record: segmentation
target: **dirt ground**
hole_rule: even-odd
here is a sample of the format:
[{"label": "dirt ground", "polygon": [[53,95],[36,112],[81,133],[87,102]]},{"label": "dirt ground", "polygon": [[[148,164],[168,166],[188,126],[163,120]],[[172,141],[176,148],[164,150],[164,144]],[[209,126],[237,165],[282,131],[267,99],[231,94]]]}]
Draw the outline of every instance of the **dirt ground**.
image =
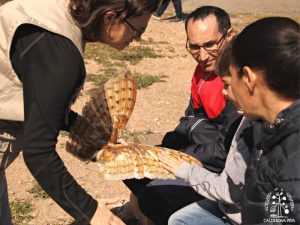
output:
[{"label": "dirt ground", "polygon": [[[196,64],[194,60],[188,54],[185,49],[185,42],[186,38],[183,23],[172,23],[167,20],[163,21],[156,21],[151,19],[147,30],[143,36],[143,40],[153,40],[151,45],[165,57],[152,59],[147,58],[143,59],[140,63],[130,68],[133,71],[152,74],[162,74],[166,75],[165,82],[160,83],[156,83],[145,89],[138,90],[138,95],[135,109],[128,124],[127,129],[133,132],[141,132],[150,131],[156,134],[162,134],[175,128],[179,119],[183,114],[189,99],[189,92],[190,80]],[[35,197],[27,191],[34,186],[34,180],[28,171],[23,161],[22,154],[17,159],[7,170],[7,174],[9,186],[9,196],[11,201],[25,201],[30,202],[33,206],[33,211],[29,214],[32,218],[22,224],[43,225],[62,225],[69,224],[74,220],[67,214],[55,203],[49,198]],[[294,17],[300,14],[300,1],[296,0],[250,0],[183,0],[183,9],[186,14],[200,5],[214,5],[222,7],[231,14],[233,26],[239,31],[243,26],[257,18],[269,15],[278,15]],[[97,166],[92,163],[86,164],[81,162],[72,156],[65,152],[65,145],[66,137],[61,136],[57,145],[57,149],[67,168],[84,189],[97,199],[108,198],[120,198],[124,203],[128,201],[130,192],[121,181],[117,182],[107,181],[99,179],[97,172]],[[87,95],[81,95],[74,108],[78,113],[87,99]],[[97,70],[97,64],[91,60],[86,63],[87,71]],[[165,15],[171,17],[174,13],[173,6],[171,4]],[[121,217],[122,212],[118,212]],[[139,224],[133,222],[129,224]]]}]

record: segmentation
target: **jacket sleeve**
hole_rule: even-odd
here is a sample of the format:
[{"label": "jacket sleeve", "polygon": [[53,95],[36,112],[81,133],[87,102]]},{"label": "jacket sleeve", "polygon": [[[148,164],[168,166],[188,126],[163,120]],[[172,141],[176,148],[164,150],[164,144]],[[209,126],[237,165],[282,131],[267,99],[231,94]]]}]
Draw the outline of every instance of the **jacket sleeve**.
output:
[{"label": "jacket sleeve", "polygon": [[[182,117],[179,124],[174,131],[168,133],[163,137],[162,146],[165,147],[179,150],[193,156],[203,163],[204,167],[210,171],[219,173],[223,170],[228,151],[225,147],[225,143],[228,131],[233,123],[238,117],[233,104],[228,101],[220,116],[212,120],[208,120],[204,112],[197,112],[197,116],[193,115]],[[227,137],[232,139],[233,135]],[[232,132],[234,134],[236,127]],[[190,102],[189,108],[192,103]],[[232,142],[230,140],[226,142]]]},{"label": "jacket sleeve", "polygon": [[166,133],[162,141],[162,146],[165,147],[179,150],[183,149],[187,146],[193,145],[199,143],[203,144],[210,143],[214,140],[218,129],[215,125],[209,122],[206,118],[202,118],[193,116],[186,117],[182,117],[179,124],[174,131]]},{"label": "jacket sleeve", "polygon": [[235,185],[228,174],[224,171],[220,174],[214,173],[204,168],[198,167],[200,166],[184,163],[177,169],[176,174],[177,177],[183,179],[188,183],[200,194],[206,198],[210,199],[214,201],[218,201],[229,204],[235,204],[235,200],[232,199],[239,199],[233,196],[232,191],[240,196],[240,192],[241,185]]},{"label": "jacket sleeve", "polygon": [[203,163],[205,168],[212,172],[221,173],[224,168],[227,155],[231,145],[232,140],[237,129],[241,121],[242,116],[238,117],[231,125],[226,133],[225,138],[222,132],[218,132],[216,137],[214,137],[214,141],[209,143],[203,144],[194,144],[187,146],[181,150],[188,154],[193,156]]},{"label": "jacket sleeve", "polygon": [[60,128],[60,130],[68,132],[70,132],[70,129],[76,120],[78,115],[78,113],[77,113],[72,110],[70,110],[67,117],[68,119],[69,120],[65,121],[64,122]]},{"label": "jacket sleeve", "polygon": [[173,132],[167,132],[162,141],[162,146],[165,147],[179,150],[187,146],[200,143],[203,144],[212,142],[218,129],[216,125],[212,123],[210,123],[202,111],[200,111],[195,114],[193,107],[192,100],[190,100],[189,104],[185,112],[185,116],[181,117],[180,121],[178,125]]},{"label": "jacket sleeve", "polygon": [[[245,182],[245,173],[250,156],[248,143],[245,136],[249,135],[253,137],[253,130],[248,120],[244,119],[242,123],[240,119],[236,119],[237,123],[234,123],[233,130],[234,135],[227,158],[226,159],[225,167],[221,174],[214,173],[198,166],[186,163],[182,164],[176,172],[176,176],[183,179],[187,182],[192,185],[195,190],[203,196],[212,200],[228,204],[234,204],[241,201],[242,193],[242,188]],[[249,128],[251,132],[248,132]]]},{"label": "jacket sleeve", "polygon": [[77,48],[67,39],[44,30],[30,25],[25,25],[18,29],[14,39],[11,57],[15,70],[22,81],[23,85],[25,118],[24,125],[24,145],[23,154],[26,165],[34,177],[50,197],[81,224],[88,224],[95,212],[97,207],[97,201],[92,198],[74,179],[65,166],[62,160],[56,151],[57,138],[64,123],[66,112],[75,90],[79,87],[84,78],[83,74],[85,73],[83,61]]},{"label": "jacket sleeve", "polygon": [[227,155],[227,151],[225,150],[224,146],[221,141],[220,143],[216,141],[205,145],[197,144],[186,146],[182,151],[194,157],[200,161],[206,169],[212,172],[218,173],[222,172],[224,168]]}]

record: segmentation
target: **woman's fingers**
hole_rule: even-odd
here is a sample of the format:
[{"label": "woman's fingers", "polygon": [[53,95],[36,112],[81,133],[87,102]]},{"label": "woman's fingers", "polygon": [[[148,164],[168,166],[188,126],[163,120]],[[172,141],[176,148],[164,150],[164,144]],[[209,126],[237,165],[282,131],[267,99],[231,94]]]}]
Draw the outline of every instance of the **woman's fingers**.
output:
[{"label": "woman's fingers", "polygon": [[92,217],[91,224],[92,225],[125,225],[125,223],[119,218],[110,211],[107,207],[108,204],[114,203],[117,201],[109,199],[111,200],[104,200],[98,201],[98,206],[93,218]]}]

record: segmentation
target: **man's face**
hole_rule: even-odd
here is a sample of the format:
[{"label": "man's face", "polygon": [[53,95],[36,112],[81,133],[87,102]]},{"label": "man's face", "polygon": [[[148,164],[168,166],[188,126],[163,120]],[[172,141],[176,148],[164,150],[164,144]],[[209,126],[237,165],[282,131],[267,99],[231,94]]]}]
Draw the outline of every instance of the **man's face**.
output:
[{"label": "man's face", "polygon": [[218,27],[217,19],[214,15],[210,15],[203,20],[196,20],[191,19],[188,23],[187,28],[187,48],[190,53],[193,57],[200,65],[205,72],[212,72],[215,67],[216,58],[218,55],[219,51],[222,47],[226,38],[226,35],[219,32]]}]

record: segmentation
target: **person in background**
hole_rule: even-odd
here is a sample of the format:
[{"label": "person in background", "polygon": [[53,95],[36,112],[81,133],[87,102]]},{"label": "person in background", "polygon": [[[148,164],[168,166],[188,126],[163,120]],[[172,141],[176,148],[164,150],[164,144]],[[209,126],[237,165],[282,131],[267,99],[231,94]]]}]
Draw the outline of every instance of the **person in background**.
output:
[{"label": "person in background", "polygon": [[300,224],[300,139],[300,67],[300,33],[299,24],[291,19],[283,17],[269,17],[257,21],[247,26],[237,37],[232,48],[232,63],[230,67],[232,91],[239,105],[248,119],[263,119],[262,142],[253,149],[251,159],[246,172],[244,190],[242,198],[242,224],[293,224]]},{"label": "person in background", "polygon": [[145,31],[152,13],[155,12],[160,2],[159,0],[106,0],[102,1],[86,0],[54,0],[50,1],[28,0],[14,0],[1,5],[0,12],[0,145],[0,225],[12,225],[8,200],[5,170],[13,161],[22,149],[25,163],[33,176],[49,196],[80,224],[125,224],[109,210],[106,205],[90,196],[76,181],[67,169],[56,151],[57,138],[60,130],[71,131],[81,117],[74,112],[70,108],[82,86],[86,75],[83,55],[85,43],[90,42],[102,42],[118,50],[122,50],[134,40],[138,40]]},{"label": "person in background", "polygon": [[[173,22],[181,22],[183,21],[182,14],[182,1],[180,0],[172,0],[174,7],[176,15],[174,19],[170,20]],[[152,16],[153,18],[157,20],[161,20],[161,17],[164,13],[168,6],[170,2],[170,0],[162,0],[160,7],[157,10]]]},{"label": "person in background", "polygon": [[[193,11],[187,18],[185,27],[187,35],[186,48],[191,55],[198,63],[192,79],[191,92],[191,99],[187,108],[185,117],[181,118],[180,123],[175,130],[166,134],[162,142],[162,146],[182,151],[193,156],[203,163],[205,168],[213,172],[219,173],[223,170],[228,152],[225,147],[224,140],[230,126],[238,116],[235,107],[230,101],[226,101],[226,97],[222,94],[223,84],[220,78],[216,74],[214,70],[216,60],[220,51],[226,43],[230,41],[234,34],[230,21],[229,15],[222,9],[212,6],[203,6]],[[123,181],[136,196],[140,210],[151,220],[156,224],[166,224],[170,215],[179,209],[185,206],[203,199],[195,190],[180,179],[174,180],[157,180],[144,179],[140,180],[133,179]]]},{"label": "person in background", "polygon": [[[203,225],[218,224],[241,224],[241,198],[243,191],[243,186],[245,183],[245,172],[248,164],[253,143],[258,143],[260,139],[259,132],[260,128],[258,123],[252,122],[241,115],[231,126],[225,140],[225,145],[228,150],[228,155],[226,160],[225,167],[221,174],[214,173],[198,166],[187,163],[182,160],[176,160],[163,157],[159,157],[163,167],[170,171],[177,177],[183,179],[188,183],[201,195],[205,197],[205,199],[191,204],[175,212],[169,219],[168,225],[193,224]],[[216,73],[220,76],[224,84],[223,94],[239,108],[231,89],[231,77],[229,72],[229,68],[231,56],[231,49],[232,41],[225,46],[220,53],[217,60],[215,69]]]}]

